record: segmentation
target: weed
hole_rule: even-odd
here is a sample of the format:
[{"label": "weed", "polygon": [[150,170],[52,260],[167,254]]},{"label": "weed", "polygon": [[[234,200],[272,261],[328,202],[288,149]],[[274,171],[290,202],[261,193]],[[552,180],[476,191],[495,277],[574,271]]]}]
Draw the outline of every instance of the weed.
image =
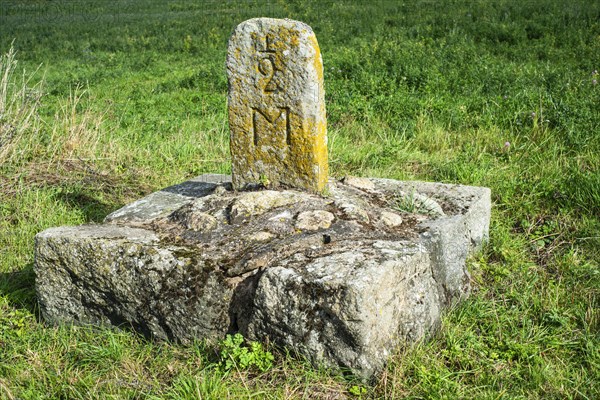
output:
[{"label": "weed", "polygon": [[248,343],[248,345],[244,345],[244,339],[241,334],[237,333],[233,336],[228,334],[224,340],[220,344],[220,355],[221,359],[219,366],[222,370],[227,371],[234,369],[239,370],[245,370],[255,368],[261,372],[265,372],[272,368],[274,357],[271,352],[264,350],[262,344],[253,341]]},{"label": "weed", "polygon": [[424,195],[419,194],[413,190],[408,193],[398,193],[391,201],[390,206],[394,209],[403,212],[421,214],[433,216],[438,216],[443,215],[443,212],[438,204],[432,199]]},{"label": "weed", "polygon": [[361,398],[365,395],[366,395],[368,391],[365,387],[357,385],[352,385],[348,390],[348,392],[352,395],[356,397]]},{"label": "weed", "polygon": [[261,175],[259,178],[259,183],[265,188],[269,188],[271,183],[270,182],[270,181],[266,175]]}]

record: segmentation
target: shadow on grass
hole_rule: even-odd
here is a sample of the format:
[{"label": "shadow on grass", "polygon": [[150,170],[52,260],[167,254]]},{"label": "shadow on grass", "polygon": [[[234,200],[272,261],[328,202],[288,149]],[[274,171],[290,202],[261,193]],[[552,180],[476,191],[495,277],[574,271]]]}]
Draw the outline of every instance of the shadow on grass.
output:
[{"label": "shadow on grass", "polygon": [[107,214],[115,210],[115,206],[102,201],[88,194],[81,190],[62,192],[57,198],[62,201],[70,207],[79,209],[83,213],[86,222],[101,223]]},{"label": "shadow on grass", "polygon": [[33,269],[33,263],[29,263],[22,269],[18,271],[0,273],[0,296],[6,297],[11,306],[18,308],[23,308],[35,315],[37,315],[38,306],[35,291],[35,275]]}]

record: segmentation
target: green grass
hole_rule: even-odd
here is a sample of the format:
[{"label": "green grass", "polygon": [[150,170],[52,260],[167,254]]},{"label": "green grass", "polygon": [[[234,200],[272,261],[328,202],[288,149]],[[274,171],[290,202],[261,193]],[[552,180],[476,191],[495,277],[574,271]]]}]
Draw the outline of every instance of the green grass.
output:
[{"label": "green grass", "polygon": [[[0,2],[0,54],[8,54],[12,42],[18,63],[6,90],[0,96],[0,398],[326,398],[561,398],[592,399],[600,397],[600,89],[594,70],[600,70],[600,3],[588,1],[382,1],[141,1],[131,0]],[[400,349],[382,375],[367,385],[327,372],[274,349],[274,366],[268,371],[218,368],[217,344],[199,343],[189,347],[148,341],[129,331],[46,325],[39,319],[32,270],[34,234],[51,226],[99,222],[110,212],[144,194],[204,172],[229,173],[225,62],[227,39],[237,23],[254,16],[288,17],[309,23],[317,35],[324,60],[331,174],[339,177],[349,174],[489,186],[494,201],[489,244],[469,261],[475,290],[469,299],[448,312],[438,333],[415,347]]]}]

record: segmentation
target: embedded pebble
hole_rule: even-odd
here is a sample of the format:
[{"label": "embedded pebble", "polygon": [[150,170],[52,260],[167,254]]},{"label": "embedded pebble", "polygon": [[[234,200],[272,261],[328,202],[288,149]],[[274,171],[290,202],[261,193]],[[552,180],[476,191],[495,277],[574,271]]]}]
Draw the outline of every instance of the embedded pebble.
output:
[{"label": "embedded pebble", "polygon": [[380,217],[382,223],[389,227],[396,227],[402,224],[402,220],[403,221],[401,216],[395,213],[386,211],[383,211],[380,216]]},{"label": "embedded pebble", "polygon": [[297,229],[304,230],[313,231],[321,229],[326,229],[330,227],[335,218],[333,214],[327,211],[321,210],[316,210],[312,211],[305,211],[298,214],[295,226]]},{"label": "embedded pebble", "polygon": [[335,203],[338,207],[349,219],[353,219],[369,223],[369,218],[368,214],[365,210],[358,206],[354,204],[350,203]]},{"label": "embedded pebble", "polygon": [[203,212],[190,212],[187,216],[184,222],[185,227],[190,230],[204,232],[214,230],[217,226],[217,219],[211,215]]},{"label": "embedded pebble", "polygon": [[275,236],[274,235],[268,232],[264,231],[260,231],[253,234],[248,238],[250,241],[261,242],[267,241],[273,238]]},{"label": "embedded pebble", "polygon": [[343,179],[343,183],[345,184],[362,190],[371,191],[375,189],[375,186],[373,182],[367,178],[348,176],[347,176]]}]

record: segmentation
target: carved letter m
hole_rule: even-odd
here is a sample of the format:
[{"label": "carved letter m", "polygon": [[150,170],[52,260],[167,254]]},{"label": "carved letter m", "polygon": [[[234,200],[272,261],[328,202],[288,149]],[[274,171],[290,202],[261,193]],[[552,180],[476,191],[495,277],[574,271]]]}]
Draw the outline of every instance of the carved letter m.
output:
[{"label": "carved letter m", "polygon": [[[252,108],[253,141],[255,146],[258,145],[260,136],[267,135],[275,136],[284,129],[285,131],[285,140],[287,145],[290,145],[290,131],[289,108],[285,107],[277,107],[273,113],[271,110],[261,110],[257,108]],[[259,124],[260,119],[264,120],[268,124],[265,129],[260,129],[260,126],[265,126],[265,124]]]}]

